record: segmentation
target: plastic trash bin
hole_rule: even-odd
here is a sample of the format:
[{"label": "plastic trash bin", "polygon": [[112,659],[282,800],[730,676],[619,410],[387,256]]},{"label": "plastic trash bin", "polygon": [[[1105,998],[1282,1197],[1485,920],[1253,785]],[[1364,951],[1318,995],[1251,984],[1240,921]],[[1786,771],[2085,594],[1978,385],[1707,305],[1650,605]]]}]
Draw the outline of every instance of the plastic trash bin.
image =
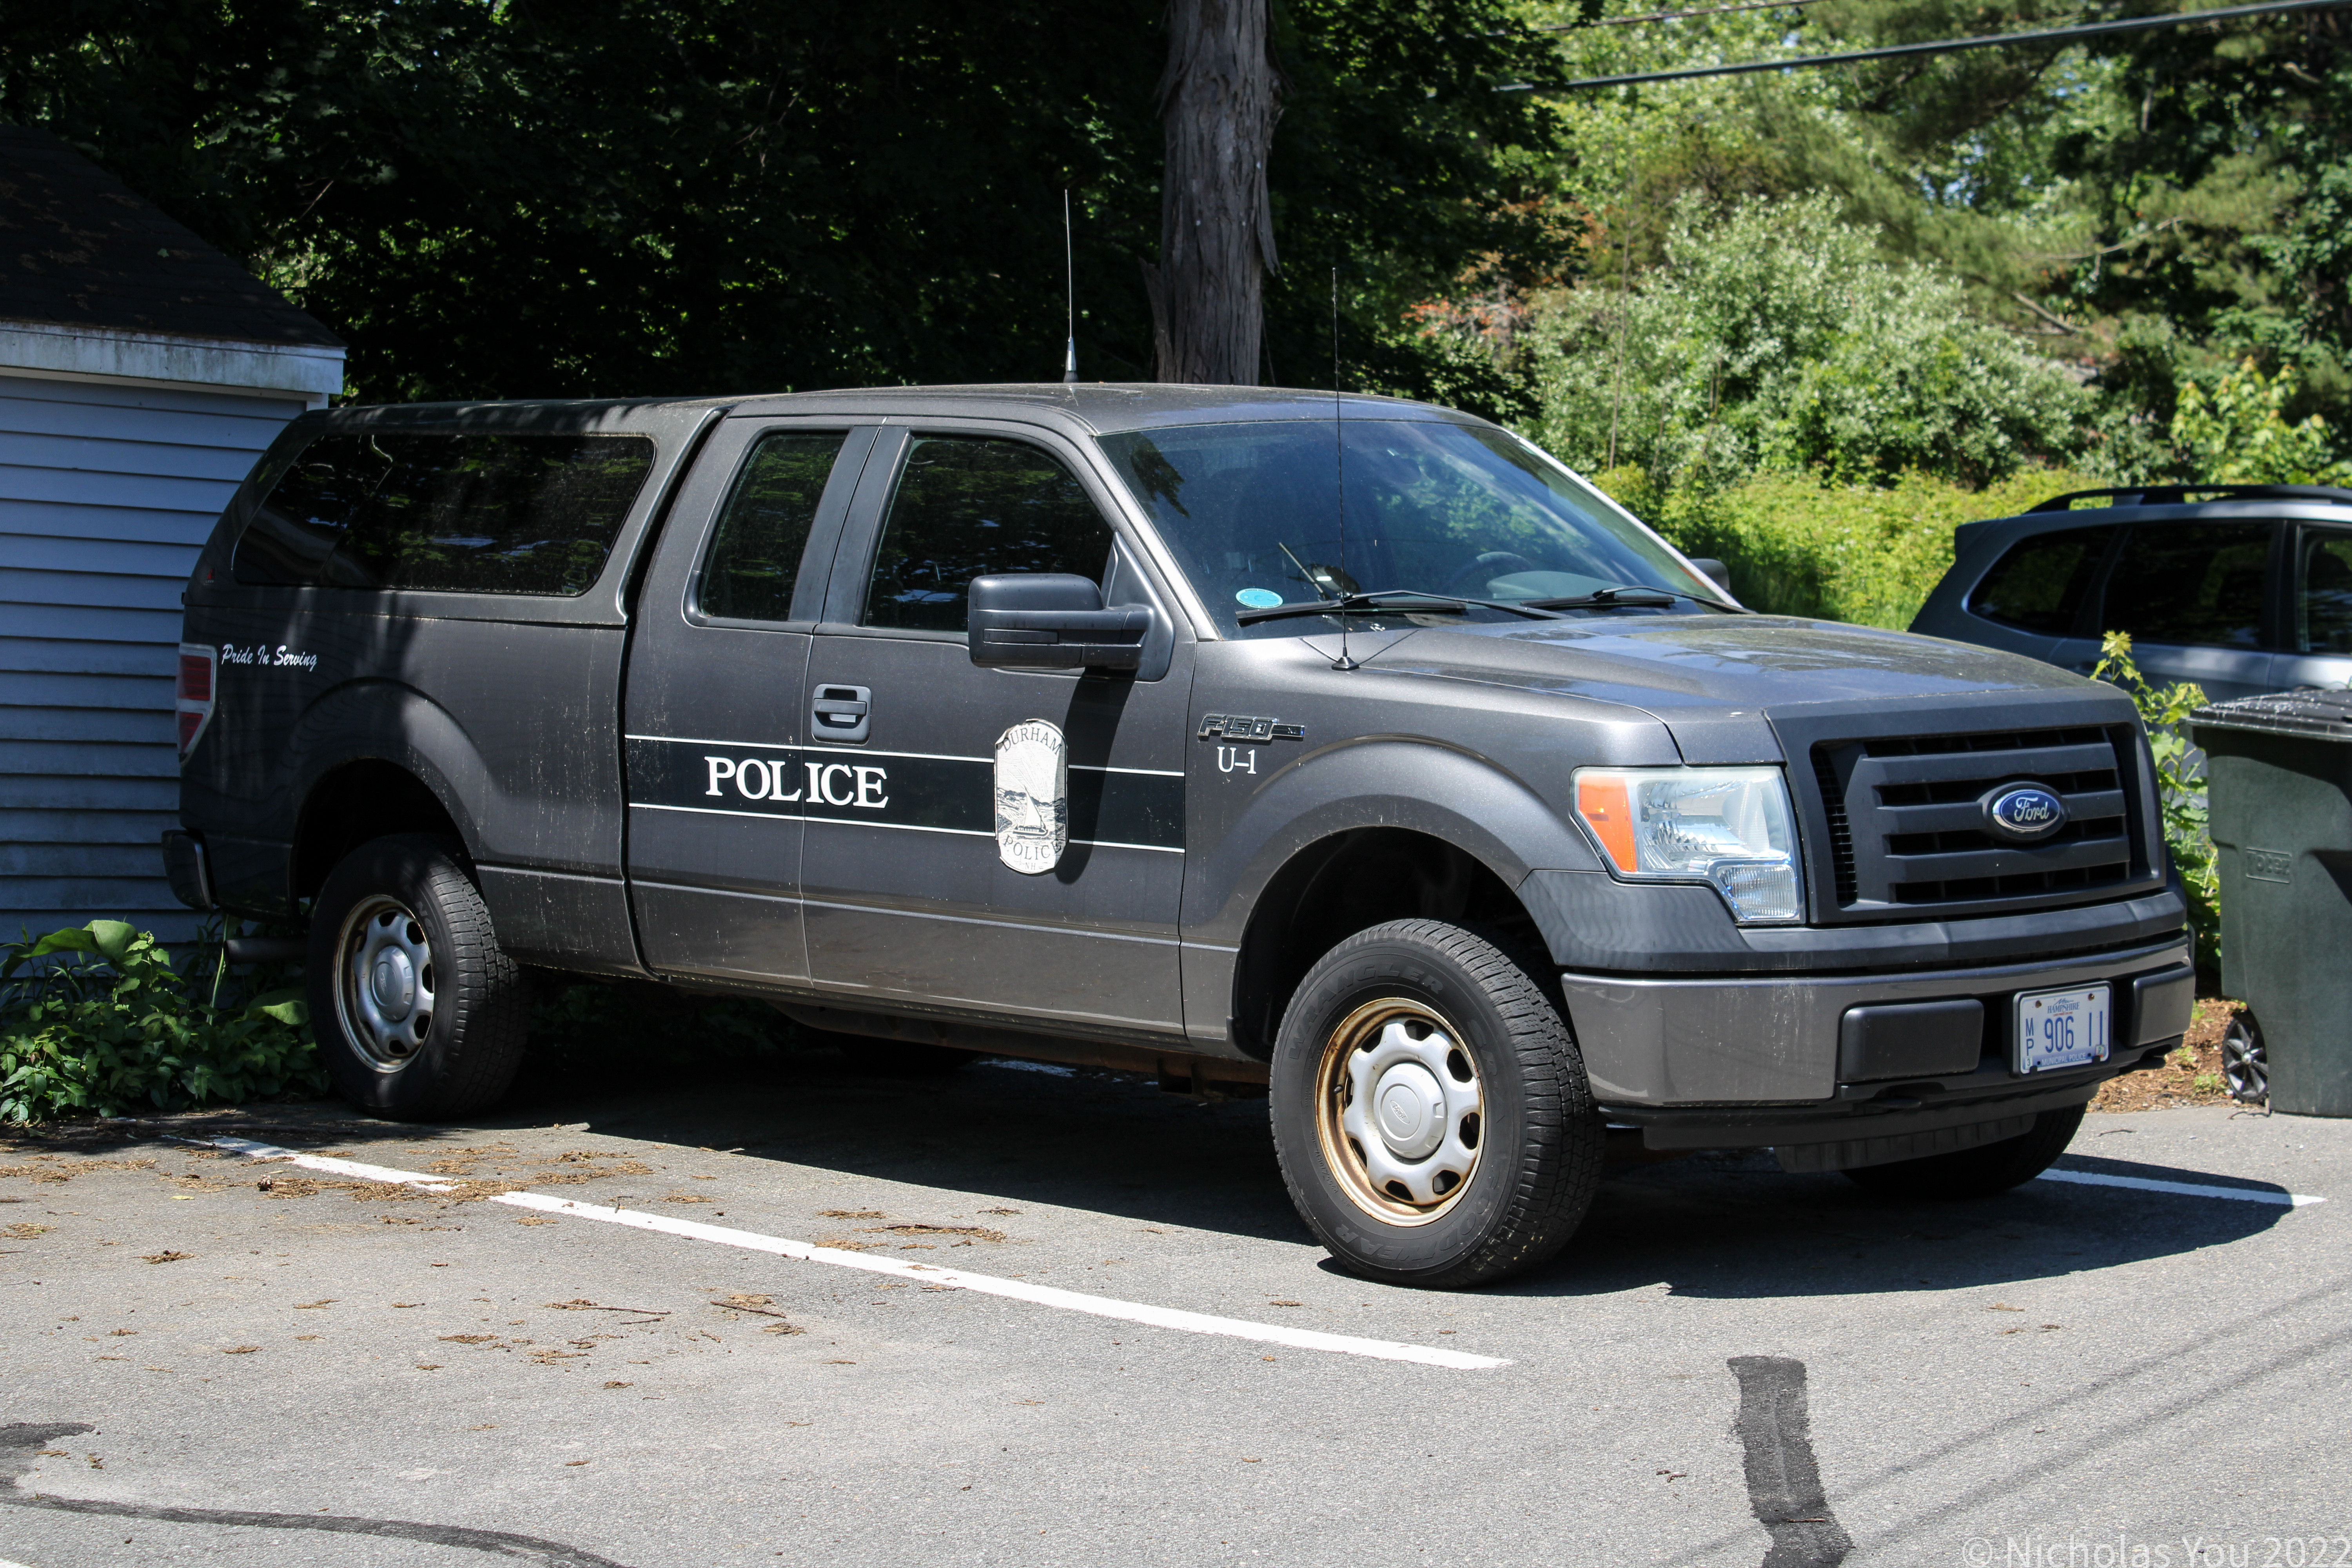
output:
[{"label": "plastic trash bin", "polygon": [[2306,690],[2242,699],[2200,708],[2189,718],[2192,738],[2206,754],[2211,835],[2219,850],[2224,993],[2246,1001],[2266,1069],[2272,1110],[2304,1114],[2352,1117],[2352,691]]}]

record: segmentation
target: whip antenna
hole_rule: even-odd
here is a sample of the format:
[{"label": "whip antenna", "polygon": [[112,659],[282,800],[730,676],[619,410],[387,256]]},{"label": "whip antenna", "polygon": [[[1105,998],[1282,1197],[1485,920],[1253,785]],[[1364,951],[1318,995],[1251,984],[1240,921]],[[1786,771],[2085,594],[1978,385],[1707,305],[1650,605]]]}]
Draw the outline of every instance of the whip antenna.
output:
[{"label": "whip antenna", "polygon": [[[1345,544],[1344,440],[1341,426],[1343,416],[1339,371],[1338,269],[1335,264],[1331,270],[1331,338],[1334,405],[1335,479],[1338,500],[1339,571],[1333,585],[1339,596],[1345,597],[1349,591],[1342,585],[1347,576]],[[1349,612],[1343,610],[1339,616],[1341,626],[1341,651],[1332,668],[1347,671],[1360,667],[1349,653]]]},{"label": "whip antenna", "polygon": [[1067,335],[1064,382],[1069,385],[1078,382],[1075,339],[1075,270],[1069,193],[1066,187],[1064,194],[1066,245],[1066,304],[1067,314]]}]

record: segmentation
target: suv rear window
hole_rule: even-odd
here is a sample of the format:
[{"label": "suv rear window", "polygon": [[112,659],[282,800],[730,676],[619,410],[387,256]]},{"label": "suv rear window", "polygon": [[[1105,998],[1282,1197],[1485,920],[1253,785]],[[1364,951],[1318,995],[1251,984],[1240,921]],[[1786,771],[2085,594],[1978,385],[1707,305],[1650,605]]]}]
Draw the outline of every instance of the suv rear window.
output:
[{"label": "suv rear window", "polygon": [[2262,647],[2266,574],[2273,527],[2269,522],[2151,522],[2136,526],[2107,584],[2103,628],[2127,631],[2137,643],[2253,649]]},{"label": "suv rear window", "polygon": [[2000,558],[1968,597],[1967,609],[1981,617],[2025,630],[2056,636],[2071,634],[2084,599],[2116,530],[2109,525],[2042,533],[2020,542]]},{"label": "suv rear window", "polygon": [[239,584],[570,596],[586,592],[601,574],[616,535],[651,467],[656,448],[648,438],[630,436],[352,432],[325,434],[302,450],[267,495],[236,546],[233,574]]}]

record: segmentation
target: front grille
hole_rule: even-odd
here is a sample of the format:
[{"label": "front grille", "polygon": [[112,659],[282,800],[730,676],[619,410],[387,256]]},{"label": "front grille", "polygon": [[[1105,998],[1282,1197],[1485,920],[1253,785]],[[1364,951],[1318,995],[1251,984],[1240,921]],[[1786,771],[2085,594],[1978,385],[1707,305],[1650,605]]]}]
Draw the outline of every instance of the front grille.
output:
[{"label": "front grille", "polygon": [[[2126,760],[2134,754],[2128,730],[2084,727],[1818,742],[1813,751],[1814,770],[1829,826],[1837,901],[1844,910],[1973,904],[2061,895],[2128,881],[2139,874],[2130,818],[2135,793]],[[2023,783],[2044,788],[2065,801],[2068,820],[2054,836],[2032,844],[2011,843],[1989,832],[1982,803],[2003,787]]]}]

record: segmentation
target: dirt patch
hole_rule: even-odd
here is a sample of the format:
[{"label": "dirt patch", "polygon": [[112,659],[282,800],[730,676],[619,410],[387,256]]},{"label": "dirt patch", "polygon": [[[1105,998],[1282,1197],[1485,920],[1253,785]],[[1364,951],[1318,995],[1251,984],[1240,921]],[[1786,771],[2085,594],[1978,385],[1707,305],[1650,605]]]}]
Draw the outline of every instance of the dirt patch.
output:
[{"label": "dirt patch", "polygon": [[2106,1083],[2088,1108],[2095,1112],[2118,1112],[2231,1103],[2222,1069],[2220,1045],[2230,1017],[2243,1007],[2243,1003],[2224,999],[2205,999],[2196,1003],[2191,1025],[2180,1047],[2168,1054],[2162,1068],[2127,1073]]}]

